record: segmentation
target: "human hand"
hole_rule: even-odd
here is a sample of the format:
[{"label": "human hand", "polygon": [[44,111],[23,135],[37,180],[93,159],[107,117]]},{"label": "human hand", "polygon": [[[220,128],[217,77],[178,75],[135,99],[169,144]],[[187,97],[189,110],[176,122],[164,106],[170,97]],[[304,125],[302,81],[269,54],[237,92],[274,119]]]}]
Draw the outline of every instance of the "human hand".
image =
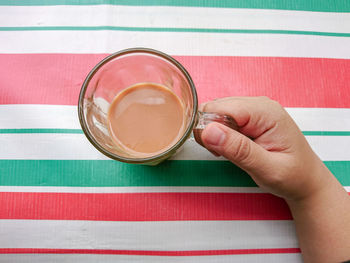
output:
[{"label": "human hand", "polygon": [[214,112],[231,116],[236,122],[239,127],[236,131],[216,122],[211,123],[201,132],[201,138],[196,137],[197,142],[201,140],[205,148],[218,155],[222,155],[247,172],[258,185],[268,191],[285,199],[292,213],[294,220],[299,243],[302,253],[305,262],[341,262],[350,258],[350,241],[349,237],[350,229],[350,200],[347,192],[312,150],[305,138],[296,124],[284,109],[276,102],[264,97],[241,97],[239,98],[226,98],[217,100],[201,105],[200,110],[207,112]]},{"label": "human hand", "polygon": [[274,194],[287,199],[299,199],[307,196],[327,185],[327,180],[321,180],[320,175],[329,174],[324,172],[327,169],[311,148],[296,124],[280,104],[265,97],[230,97],[209,102],[200,106],[200,110],[207,112],[215,112],[231,116],[236,122],[238,126],[238,131],[233,130],[221,124],[214,122],[209,124],[203,131],[201,135],[202,142],[208,150],[223,156],[247,172],[260,187]]}]

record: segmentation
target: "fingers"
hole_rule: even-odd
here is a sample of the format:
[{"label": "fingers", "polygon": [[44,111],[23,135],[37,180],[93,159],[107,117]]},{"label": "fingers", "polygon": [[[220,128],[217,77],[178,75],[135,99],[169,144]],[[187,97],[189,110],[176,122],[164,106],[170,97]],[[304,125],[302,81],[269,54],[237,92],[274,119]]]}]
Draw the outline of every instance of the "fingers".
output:
[{"label": "fingers", "polygon": [[240,132],[251,138],[257,138],[265,132],[275,126],[277,122],[284,118],[287,113],[284,110],[278,103],[265,97],[231,97],[229,98],[220,99],[206,103],[200,106],[200,110],[207,112],[214,112],[229,115],[235,120],[239,127]]},{"label": "fingers", "polygon": [[271,192],[283,197],[289,196],[290,197],[300,196],[303,191],[304,181],[314,174],[315,160],[315,155],[298,127],[281,105],[267,98],[244,98],[231,98],[219,99],[202,105],[201,110],[207,112],[214,112],[231,116],[237,123],[239,127],[237,131],[221,124],[217,122],[213,122],[207,125],[205,129],[200,132],[201,144],[210,151],[223,156],[247,172],[258,185]]},{"label": "fingers", "polygon": [[201,136],[203,144],[209,150],[223,156],[231,161],[235,164],[251,174],[261,173],[270,162],[268,156],[268,152],[248,138],[240,133],[229,128],[221,124],[213,122],[208,125],[203,131]]}]

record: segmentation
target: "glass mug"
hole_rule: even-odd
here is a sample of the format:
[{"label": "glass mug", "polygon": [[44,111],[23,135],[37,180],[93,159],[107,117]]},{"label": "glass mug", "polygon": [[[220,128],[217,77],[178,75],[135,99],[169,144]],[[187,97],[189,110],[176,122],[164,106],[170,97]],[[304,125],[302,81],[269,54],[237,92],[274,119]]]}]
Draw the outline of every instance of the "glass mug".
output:
[{"label": "glass mug", "polygon": [[[86,78],[81,88],[78,105],[78,111],[79,119],[83,132],[95,148],[112,159],[128,163],[134,163],[155,165],[175,154],[176,152],[190,136],[192,131],[197,142],[201,143],[200,135],[205,126],[211,122],[216,121],[237,130],[237,126],[235,122],[231,117],[214,113],[198,112],[198,102],[196,90],[193,82],[189,74],[180,63],[170,56],[159,51],[146,48],[132,48],[117,52],[107,57],[97,64],[91,71]],[[132,154],[113,141],[108,128],[108,110],[116,95],[125,89],[138,83],[150,83],[161,84],[169,89],[178,96],[182,104],[184,112],[184,125],[183,134],[177,142],[163,152],[153,156],[140,158]]]}]

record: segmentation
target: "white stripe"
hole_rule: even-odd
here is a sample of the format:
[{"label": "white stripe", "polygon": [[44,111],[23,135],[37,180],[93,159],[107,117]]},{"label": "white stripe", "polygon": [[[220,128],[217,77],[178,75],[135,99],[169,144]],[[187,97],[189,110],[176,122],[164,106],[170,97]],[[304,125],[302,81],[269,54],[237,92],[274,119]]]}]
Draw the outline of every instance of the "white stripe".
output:
[{"label": "white stripe", "polygon": [[[0,141],[2,144],[0,151],[0,159],[100,159],[105,160],[107,158],[96,150],[87,140],[84,135],[80,134],[0,134]],[[0,124],[0,129],[37,128],[48,128],[79,129],[80,125],[77,117],[76,106],[34,105],[0,105],[0,112],[1,119]],[[350,130],[350,109],[303,108],[288,108],[287,110],[295,120],[301,129],[305,131],[312,130],[320,131],[324,130],[339,131]],[[350,136],[307,136],[308,140],[315,151],[324,160],[350,160],[350,153],[348,150],[350,146]],[[184,144],[184,148],[173,157],[174,160],[216,160],[224,158],[217,158],[203,148],[197,145],[192,138]]]},{"label": "white stripe", "polygon": [[109,159],[97,151],[88,141],[84,135],[80,134],[0,134],[0,143],[2,146],[0,150],[0,159],[69,159],[94,159],[98,160]]},{"label": "white stripe", "polygon": [[56,254],[10,254],[0,255],[0,262],[13,263],[26,263],[30,262],[43,263],[51,262],[70,263],[82,262],[87,263],[94,263],[98,262],[109,263],[116,263],[114,262],[123,263],[243,263],[262,263],[260,262],[279,263],[281,262],[286,263],[303,263],[301,255],[302,254],[296,253],[294,254],[262,254],[240,255],[207,256],[190,256],[186,257],[182,256],[144,256],[110,255],[102,255],[68,254],[64,255]]},{"label": "white stripe", "polygon": [[306,136],[309,143],[317,155],[324,161],[343,161],[350,160],[350,136]]},{"label": "white stripe", "polygon": [[152,48],[159,50],[172,55],[225,56],[261,56],[284,57],[305,57],[328,58],[350,58],[350,37],[332,37],[305,35],[263,34],[237,34],[215,33],[163,32],[137,32],[115,31],[102,30],[104,31],[4,31],[0,32],[0,39],[7,39],[0,42],[0,53],[111,53],[123,49],[138,46]]},{"label": "white stripe", "polygon": [[[83,134],[0,134],[0,159],[37,159],[48,160],[52,159],[59,160],[107,160],[108,158],[94,148]],[[350,160],[350,136],[306,136],[307,139],[313,149],[323,161],[337,161]],[[172,157],[173,160],[224,160],[223,156],[218,158],[213,155],[204,148],[200,146],[192,138],[186,141],[182,150]]]},{"label": "white stripe", "polygon": [[[266,191],[258,187],[175,187],[171,186],[167,187],[105,187],[62,187],[40,186],[0,186],[0,192],[20,192],[53,193],[167,193],[171,192],[186,193],[266,193]],[[345,191],[350,192],[350,186],[344,186]]]},{"label": "white stripe", "polygon": [[[11,105],[0,105],[0,129],[40,128],[67,129],[81,129],[78,118],[77,110],[77,106],[53,105],[33,105],[13,104]],[[286,108],[287,111],[295,121],[302,131],[350,131],[350,108],[346,109],[338,108]]]},{"label": "white stripe", "polygon": [[297,124],[302,131],[350,131],[350,108],[303,108],[286,108],[287,111]]},{"label": "white stripe", "polygon": [[0,192],[27,192],[50,193],[167,193],[171,192],[186,193],[248,193],[265,193],[267,192],[257,187],[172,187],[174,186],[166,187],[101,187],[61,187],[39,186],[0,186]]},{"label": "white stripe", "polygon": [[[105,249],[128,250],[153,250],[166,251],[242,249],[267,248],[298,248],[293,220],[273,220],[223,221],[179,221],[135,222],[91,221],[63,220],[0,220],[0,248],[46,248],[69,249]],[[244,238],[243,242],[240,237]]]},{"label": "white stripe", "polygon": [[75,6],[4,6],[0,7],[0,23],[1,27],[56,26],[102,26],[135,27],[188,28],[207,28],[230,29],[258,29],[291,30],[330,32],[350,33],[350,13],[313,12],[301,11],[248,9],[220,8],[186,7],[148,6],[117,6],[113,5]]},{"label": "white stripe", "polygon": [[28,104],[30,105],[20,104],[13,104],[11,105],[0,105],[0,129],[10,129],[33,128],[51,128],[74,129],[81,129],[78,118],[77,106],[53,105],[36,105]]}]

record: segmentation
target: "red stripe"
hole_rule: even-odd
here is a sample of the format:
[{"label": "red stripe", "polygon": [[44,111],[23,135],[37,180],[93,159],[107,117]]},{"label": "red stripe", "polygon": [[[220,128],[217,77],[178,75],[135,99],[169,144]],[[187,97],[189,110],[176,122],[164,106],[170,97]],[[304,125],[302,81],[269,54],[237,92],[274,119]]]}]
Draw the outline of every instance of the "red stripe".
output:
[{"label": "red stripe", "polygon": [[113,221],[159,221],[182,220],[291,220],[292,218],[289,210],[284,200],[269,194],[263,193],[125,193],[107,194],[55,193],[41,193],[5,192],[0,194],[0,219],[41,219],[64,220],[90,220]]},{"label": "red stripe", "polygon": [[48,249],[26,248],[0,248],[0,254],[98,254],[121,255],[160,256],[202,256],[225,255],[230,255],[253,254],[273,254],[296,253],[301,253],[300,248],[277,248],[255,249],[241,249],[219,250],[208,250],[200,251],[202,250],[188,251],[158,251],[136,250],[117,250],[85,249]]},{"label": "red stripe", "polygon": [[[210,100],[217,97],[234,96],[255,96],[264,95],[280,101],[282,105],[290,107],[350,107],[350,60],[342,59],[307,58],[252,57],[229,57],[177,56],[176,58],[186,67],[194,79],[199,95],[200,101]],[[0,84],[0,104],[52,104],[73,105],[77,104],[78,96],[81,85],[87,74],[96,63],[106,56],[106,54],[0,54],[1,77]]]}]

